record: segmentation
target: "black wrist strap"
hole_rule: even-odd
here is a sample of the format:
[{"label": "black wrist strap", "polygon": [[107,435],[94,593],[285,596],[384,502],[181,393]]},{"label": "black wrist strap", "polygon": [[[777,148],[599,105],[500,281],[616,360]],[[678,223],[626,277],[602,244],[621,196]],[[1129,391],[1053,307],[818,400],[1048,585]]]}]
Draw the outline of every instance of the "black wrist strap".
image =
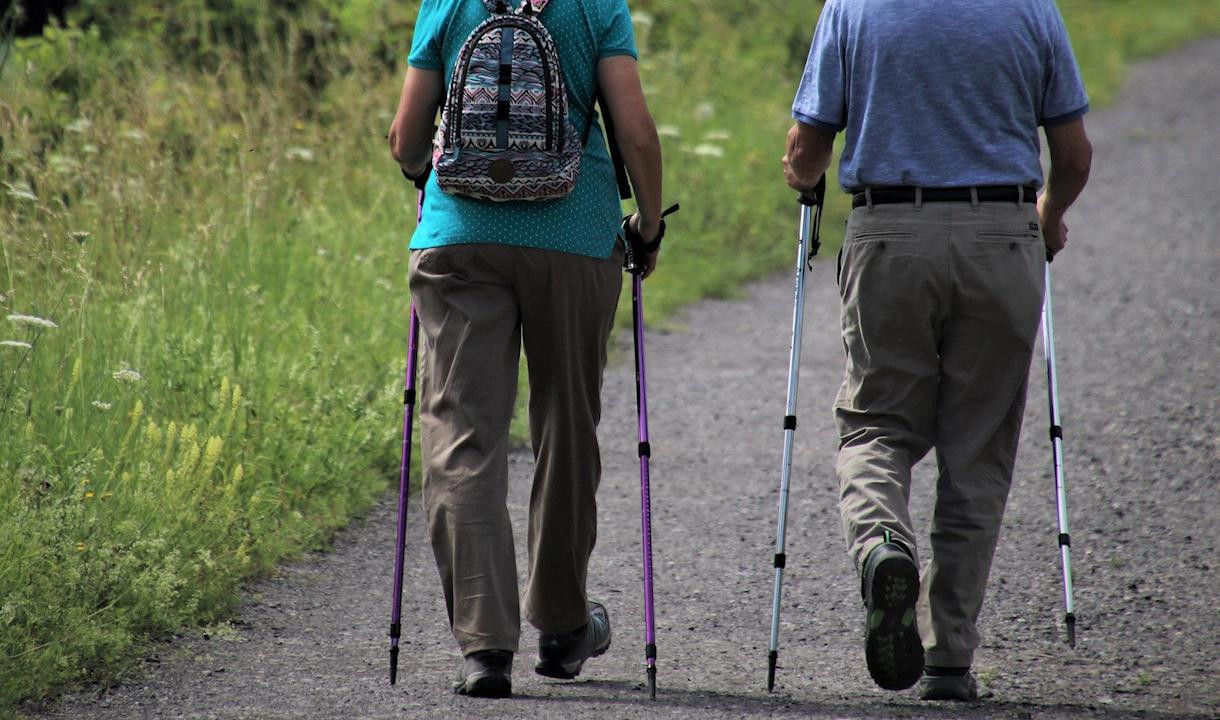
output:
[{"label": "black wrist strap", "polygon": [[662,213],[657,236],[650,242],[644,242],[642,237],[630,222],[632,215],[624,216],[621,225],[625,246],[624,268],[635,275],[645,270],[645,260],[646,256],[659,250],[666,231],[666,223],[664,218],[680,209],[680,204],[675,204]]},{"label": "black wrist strap", "polygon": [[425,188],[428,179],[432,169],[430,162],[418,176],[414,176],[408,173],[405,168],[401,169],[403,176],[414,184],[416,188],[422,192]]}]

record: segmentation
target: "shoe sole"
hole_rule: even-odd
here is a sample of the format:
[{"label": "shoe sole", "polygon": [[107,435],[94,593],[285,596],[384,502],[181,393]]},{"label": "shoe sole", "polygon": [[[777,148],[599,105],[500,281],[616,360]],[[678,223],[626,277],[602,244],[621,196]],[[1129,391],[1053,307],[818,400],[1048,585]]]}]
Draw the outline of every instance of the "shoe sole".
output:
[{"label": "shoe sole", "polygon": [[468,677],[454,690],[458,694],[473,697],[495,699],[509,698],[512,694],[511,689],[511,679],[506,675],[499,673],[485,673]]},{"label": "shoe sole", "polygon": [[910,560],[900,557],[893,557],[883,561],[874,569],[866,624],[866,660],[869,671],[876,684],[887,690],[904,690],[913,686],[920,680],[924,663],[924,655],[915,620],[915,606],[919,589],[918,571]]},{"label": "shoe sole", "polygon": [[555,679],[569,680],[578,677],[583,668],[583,664],[589,659],[598,657],[604,654],[610,647],[610,641],[605,646],[592,652],[589,657],[574,664],[573,668],[571,664],[566,666],[561,662],[554,660],[540,660],[535,666],[535,671],[537,675]]}]

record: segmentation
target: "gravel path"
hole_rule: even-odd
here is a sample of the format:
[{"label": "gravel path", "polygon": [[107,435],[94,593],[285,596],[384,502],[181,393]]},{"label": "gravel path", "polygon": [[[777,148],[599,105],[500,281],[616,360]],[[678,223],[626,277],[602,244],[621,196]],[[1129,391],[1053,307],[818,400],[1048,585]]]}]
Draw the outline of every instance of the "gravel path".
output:
[{"label": "gravel path", "polygon": [[[103,692],[72,696],[42,713],[46,717],[388,718],[785,717],[1151,718],[1220,716],[1220,581],[1214,498],[1220,467],[1218,443],[1220,227],[1220,43],[1219,38],[1137,67],[1118,105],[1088,118],[1097,151],[1092,184],[1071,217],[1073,245],[1054,267],[1057,330],[1079,621],[1079,647],[1072,651],[1060,639],[1061,600],[1042,370],[1036,360],[1016,480],[981,624],[985,639],[975,664],[990,698],[970,706],[920,703],[911,691],[891,695],[873,687],[862,664],[858,586],[843,551],[833,478],[835,438],[828,409],[842,371],[832,262],[818,262],[810,281],[777,692],[764,692],[776,497],[791,299],[787,272],[747,288],[741,300],[703,302],[649,340],[660,693],[652,704],[643,689],[638,501],[632,377],[624,363],[607,376],[600,543],[591,568],[590,592],[607,603],[614,623],[615,645],[575,683],[549,682],[532,674],[528,652],[518,658],[514,701],[478,701],[452,696],[447,688],[458,662],[418,513],[411,515],[402,674],[397,689],[385,682],[393,517],[388,501],[339,537],[334,552],[310,558],[253,587],[238,620],[214,634],[167,643],[145,679]],[[522,532],[531,463],[527,453],[512,456],[514,519]],[[927,463],[918,470],[912,508],[919,527],[927,528],[932,473]],[[536,642],[527,626],[522,650]]]}]

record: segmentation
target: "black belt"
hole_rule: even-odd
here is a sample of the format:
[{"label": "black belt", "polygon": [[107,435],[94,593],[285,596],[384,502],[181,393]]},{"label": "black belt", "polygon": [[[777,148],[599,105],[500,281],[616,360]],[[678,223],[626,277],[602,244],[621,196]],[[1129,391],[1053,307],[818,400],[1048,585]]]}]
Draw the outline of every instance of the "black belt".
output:
[{"label": "black belt", "polygon": [[[1036,202],[1037,189],[1033,186],[988,186],[945,188],[922,188],[922,202],[972,202],[972,190],[977,191],[977,201],[982,202]],[[915,203],[917,188],[902,186],[872,188],[870,192],[872,204]],[[853,192],[852,208],[867,206],[869,202],[864,191]]]}]

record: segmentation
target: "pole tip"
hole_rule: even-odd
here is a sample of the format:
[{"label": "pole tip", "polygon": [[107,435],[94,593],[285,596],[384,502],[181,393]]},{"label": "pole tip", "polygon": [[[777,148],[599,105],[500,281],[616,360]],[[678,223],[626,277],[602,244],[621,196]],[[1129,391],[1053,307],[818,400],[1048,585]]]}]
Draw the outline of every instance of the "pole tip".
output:
[{"label": "pole tip", "polygon": [[390,648],[390,683],[392,687],[396,684],[398,654],[399,648],[397,646]]},{"label": "pole tip", "polygon": [[656,666],[651,666],[647,668],[647,681],[650,699],[656,700],[656,692],[657,688],[656,683]]},{"label": "pole tip", "polygon": [[777,651],[770,651],[768,659],[768,671],[767,688],[768,692],[773,692],[777,665],[777,659],[778,655]]},{"label": "pole tip", "polygon": [[1074,615],[1070,613],[1065,615],[1065,621],[1067,636],[1067,641],[1070,647],[1075,648],[1076,646],[1076,619]]}]

